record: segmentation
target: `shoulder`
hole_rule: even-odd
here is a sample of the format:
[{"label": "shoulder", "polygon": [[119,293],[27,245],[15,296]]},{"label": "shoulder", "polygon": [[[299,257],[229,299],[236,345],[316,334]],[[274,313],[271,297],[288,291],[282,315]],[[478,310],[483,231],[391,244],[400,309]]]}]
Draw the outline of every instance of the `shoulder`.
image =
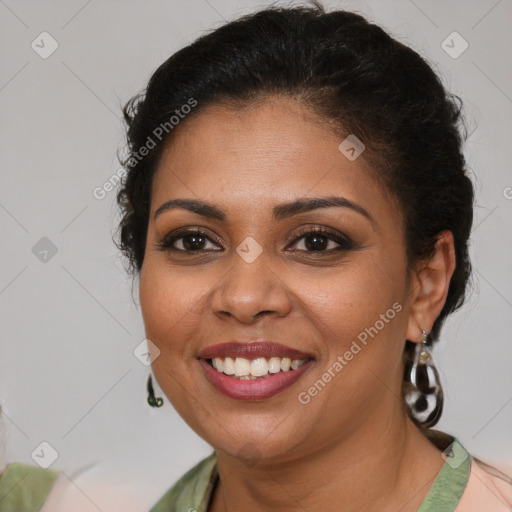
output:
[{"label": "shoulder", "polygon": [[[459,512],[512,512],[512,479],[510,475],[504,473],[467,452],[455,437],[440,431],[430,429],[424,433],[443,453],[443,457],[446,462],[433,485],[425,502],[430,505],[429,499],[434,502],[439,499],[448,500],[451,504],[456,497],[455,507],[450,509]],[[425,510],[440,510],[432,505],[430,509],[426,506]]]},{"label": "shoulder", "polygon": [[476,458],[472,456],[470,475],[465,490],[457,507],[456,512],[479,512],[483,510],[491,512],[507,512],[512,510],[512,477]]},{"label": "shoulder", "polygon": [[34,512],[40,510],[54,484],[56,478],[60,471],[59,469],[47,469],[18,462],[12,462],[7,465],[0,477],[0,510],[23,510],[27,512]]},{"label": "shoulder", "polygon": [[151,509],[150,512],[168,512],[194,510],[200,511],[205,510],[215,485],[217,476],[216,457],[215,452],[201,461],[181,477],[159,500]]}]

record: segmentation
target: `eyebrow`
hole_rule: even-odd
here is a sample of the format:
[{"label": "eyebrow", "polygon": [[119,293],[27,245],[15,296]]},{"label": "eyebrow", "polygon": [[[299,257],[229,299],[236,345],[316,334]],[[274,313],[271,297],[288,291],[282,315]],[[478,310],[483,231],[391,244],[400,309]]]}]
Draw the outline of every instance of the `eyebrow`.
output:
[{"label": "eyebrow", "polygon": [[[322,208],[339,207],[348,208],[364,216],[373,223],[373,220],[369,213],[361,206],[345,198],[336,196],[331,197],[313,198],[303,198],[278,205],[273,208],[273,216],[274,220],[281,220],[299,214]],[[170,200],[159,206],[154,215],[154,220],[165,211],[178,208],[184,209],[205,217],[221,221],[225,221],[227,217],[226,213],[217,207],[209,203],[200,200],[179,198]]]}]

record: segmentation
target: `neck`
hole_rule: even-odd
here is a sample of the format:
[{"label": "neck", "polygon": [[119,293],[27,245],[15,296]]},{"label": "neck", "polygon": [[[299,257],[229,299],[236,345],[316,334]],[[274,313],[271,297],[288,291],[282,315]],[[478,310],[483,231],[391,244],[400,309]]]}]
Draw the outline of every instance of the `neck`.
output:
[{"label": "neck", "polygon": [[389,512],[399,510],[403,512],[416,511],[423,500],[444,463],[439,450],[407,419],[397,410],[396,421],[367,422],[367,426],[340,442],[305,457],[281,464],[261,465],[249,467],[238,460],[221,452],[217,453],[218,469],[220,478],[209,512],[234,512],[240,510],[257,511],[336,510],[342,512],[369,511]]}]

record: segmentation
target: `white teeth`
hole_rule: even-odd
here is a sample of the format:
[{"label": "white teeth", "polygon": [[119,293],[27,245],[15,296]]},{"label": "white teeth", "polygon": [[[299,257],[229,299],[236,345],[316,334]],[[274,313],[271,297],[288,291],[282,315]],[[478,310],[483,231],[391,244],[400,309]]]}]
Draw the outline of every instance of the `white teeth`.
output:
[{"label": "white teeth", "polygon": [[274,356],[267,359],[262,357],[251,360],[239,357],[235,359],[228,357],[224,358],[216,357],[211,360],[211,364],[218,371],[227,375],[232,375],[242,380],[252,380],[258,378],[267,377],[269,373],[272,374],[296,370],[302,366],[306,361],[306,359],[299,360],[299,359],[292,360],[289,358],[282,358]]},{"label": "white teeth", "polygon": [[291,362],[291,366],[292,370],[296,370],[297,369],[304,364],[305,361],[303,360],[294,360]]},{"label": "white teeth", "polygon": [[234,365],[234,361],[231,357],[226,357],[224,360],[224,365],[223,372],[227,375],[234,375],[235,371]]},{"label": "white teeth", "polygon": [[234,368],[234,374],[239,377],[242,376],[246,376],[250,375],[251,371],[251,361],[247,359],[238,357],[235,359]]},{"label": "white teeth", "polygon": [[260,377],[268,374],[268,370],[269,370],[268,364],[265,358],[259,358],[252,360],[250,374],[255,377]]},{"label": "white teeth", "polygon": [[271,357],[268,364],[269,368],[268,369],[269,373],[278,373],[281,369],[281,358],[277,357]]}]

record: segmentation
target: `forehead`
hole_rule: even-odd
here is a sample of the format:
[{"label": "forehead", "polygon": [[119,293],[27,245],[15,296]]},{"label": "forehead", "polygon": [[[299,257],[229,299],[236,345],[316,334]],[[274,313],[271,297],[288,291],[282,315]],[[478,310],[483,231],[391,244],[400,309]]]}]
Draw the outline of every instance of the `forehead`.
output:
[{"label": "forehead", "polygon": [[310,111],[291,98],[274,98],[246,106],[242,109],[227,105],[214,105],[196,113],[184,121],[166,146],[153,181],[152,212],[163,202],[176,197],[198,198],[238,209],[250,204],[270,205],[284,200],[307,196],[341,195],[370,209],[398,214],[396,203],[374,176],[363,154],[351,162],[337,147],[344,139]]}]

